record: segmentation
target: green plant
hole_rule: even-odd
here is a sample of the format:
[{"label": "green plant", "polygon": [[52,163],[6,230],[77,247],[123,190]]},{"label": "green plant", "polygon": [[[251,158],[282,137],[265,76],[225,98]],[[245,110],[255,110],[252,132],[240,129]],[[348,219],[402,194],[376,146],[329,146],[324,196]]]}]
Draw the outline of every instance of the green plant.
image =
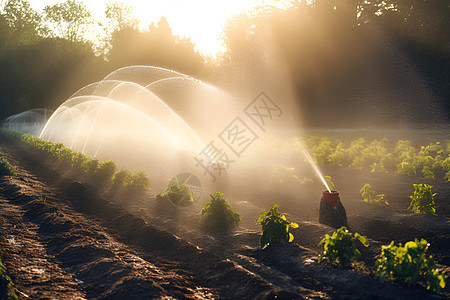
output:
[{"label": "green plant", "polygon": [[214,193],[216,194],[210,194],[211,202],[206,203],[200,214],[199,222],[204,228],[215,231],[222,230],[229,230],[239,225],[241,218],[239,213],[235,212],[230,205],[226,199],[222,198],[223,194],[219,192]]},{"label": "green plant", "polygon": [[0,299],[15,300],[20,298],[14,293],[14,291],[13,284],[10,277],[6,274],[6,270],[2,262],[1,257],[0,259]]},{"label": "green plant", "polygon": [[101,163],[102,164],[98,164],[97,169],[95,172],[95,177],[102,181],[107,181],[111,179],[115,173],[117,169],[116,165],[113,161],[109,160]]},{"label": "green plant", "polygon": [[344,225],[334,232],[332,236],[326,234],[324,238],[320,241],[319,246],[322,245],[324,246],[324,250],[319,256],[319,263],[324,259],[328,261],[331,265],[340,268],[349,268],[353,260],[361,255],[360,251],[355,247],[354,242],[355,240],[359,240],[364,246],[368,247],[368,240],[356,232],[353,236]]},{"label": "green plant", "polygon": [[10,164],[9,163],[5,158],[0,156],[0,176],[17,176],[17,175]]},{"label": "green plant", "polygon": [[374,173],[388,173],[387,169],[385,168],[384,163],[380,162],[381,163],[376,163],[376,162],[369,166],[372,168],[371,172]]},{"label": "green plant", "polygon": [[335,186],[336,185],[332,182],[331,177],[332,176],[324,176],[324,179],[328,186],[330,190],[333,190]]},{"label": "green plant", "polygon": [[289,214],[281,213],[278,209],[278,205],[275,205],[266,212],[260,213],[257,222],[261,223],[263,232],[260,238],[260,244],[262,248],[267,244],[288,243],[293,241],[294,237],[289,231],[289,227],[298,228],[298,223],[288,222],[285,216]]},{"label": "green plant", "polygon": [[134,173],[130,173],[132,174],[128,181],[124,181],[124,186],[127,187],[131,188],[135,190],[149,190],[150,188],[150,178],[149,180],[148,175],[142,168],[141,170]]},{"label": "green plant", "polygon": [[427,284],[427,289],[437,292],[446,285],[446,280],[447,276],[438,272],[435,263],[431,256],[427,257],[426,252],[429,246],[428,242],[424,239],[413,241],[408,241],[403,247],[401,243],[395,245],[393,240],[389,245],[382,246],[381,251],[381,257],[375,263],[375,268],[374,275],[381,281],[394,281],[411,285],[415,284],[419,280],[424,280]]},{"label": "green plant", "polygon": [[332,166],[349,166],[351,162],[348,157],[349,157],[348,152],[345,148],[342,143],[339,143],[336,147],[333,153],[329,155],[328,160]]},{"label": "green plant", "polygon": [[398,164],[397,169],[397,174],[400,175],[406,175],[411,176],[416,175],[416,169],[413,164],[410,163],[406,161],[402,161],[402,162]]},{"label": "green plant", "polygon": [[119,186],[119,185],[124,186],[126,186],[126,182],[127,183],[131,181],[132,174],[129,170],[125,169],[122,169],[120,170],[114,174],[112,178],[113,184]]},{"label": "green plant", "polygon": [[81,169],[86,173],[91,176],[95,175],[96,172],[99,165],[99,161],[96,159],[87,159],[89,160],[85,160],[81,165]]},{"label": "green plant", "polygon": [[416,213],[432,214],[435,215],[436,213],[435,203],[433,198],[436,194],[432,194],[431,190],[433,186],[426,184],[413,184],[415,190],[412,196],[410,196],[411,200],[410,206],[407,208],[412,210]]},{"label": "green plant", "polygon": [[126,169],[121,169],[120,171],[116,172],[112,178],[113,184],[117,186],[122,186],[134,190],[146,190],[150,189],[150,180],[147,174],[143,169],[137,172],[133,173]]},{"label": "green plant", "polygon": [[192,196],[194,195],[193,191],[191,191],[185,180],[174,180],[162,196],[166,196],[169,197],[170,201],[175,204],[178,205],[183,206],[187,206],[192,205],[194,201]]},{"label": "green plant", "polygon": [[329,161],[329,157],[334,151],[334,150],[330,141],[325,138],[321,138],[319,143],[318,143],[312,147],[312,155],[316,163],[323,164]]},{"label": "green plant", "polygon": [[389,203],[384,199],[385,195],[384,194],[380,194],[376,195],[375,191],[370,185],[366,183],[361,189],[360,192],[362,197],[365,202],[371,203],[380,204],[383,202],[387,205],[389,205]]}]

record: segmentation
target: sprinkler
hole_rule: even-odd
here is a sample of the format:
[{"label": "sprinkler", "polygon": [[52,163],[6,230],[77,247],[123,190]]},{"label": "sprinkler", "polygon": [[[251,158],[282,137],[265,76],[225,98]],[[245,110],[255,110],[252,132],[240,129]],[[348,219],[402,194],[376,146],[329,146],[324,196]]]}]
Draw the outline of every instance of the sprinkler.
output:
[{"label": "sprinkler", "polygon": [[344,207],[340,201],[339,192],[334,190],[330,191],[327,190],[322,192],[321,203],[320,201],[319,218],[319,223],[333,227],[337,229],[345,225],[348,228],[346,212]]}]

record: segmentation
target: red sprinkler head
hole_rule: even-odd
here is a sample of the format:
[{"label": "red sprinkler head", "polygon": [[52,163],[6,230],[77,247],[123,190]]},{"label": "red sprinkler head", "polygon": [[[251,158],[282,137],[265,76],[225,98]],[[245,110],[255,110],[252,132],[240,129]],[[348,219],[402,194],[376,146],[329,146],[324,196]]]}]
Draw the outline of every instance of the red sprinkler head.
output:
[{"label": "red sprinkler head", "polygon": [[346,212],[340,200],[339,193],[338,191],[323,191],[320,204],[319,215],[319,223],[327,225],[333,227],[337,229],[342,226],[346,226],[348,228]]},{"label": "red sprinkler head", "polygon": [[326,190],[322,192],[322,196],[321,198],[327,202],[333,208],[335,208],[338,204],[340,200],[339,193],[340,192],[332,190],[330,193],[328,190]]}]

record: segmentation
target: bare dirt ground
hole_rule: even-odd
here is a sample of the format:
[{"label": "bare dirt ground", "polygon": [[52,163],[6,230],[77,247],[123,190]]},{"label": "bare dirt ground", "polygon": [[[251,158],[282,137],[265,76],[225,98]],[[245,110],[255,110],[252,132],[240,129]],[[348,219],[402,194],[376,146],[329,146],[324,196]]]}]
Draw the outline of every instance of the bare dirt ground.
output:
[{"label": "bare dirt ground", "polygon": [[[120,196],[109,193],[107,187],[92,186],[90,182],[56,164],[49,158],[24,145],[5,138],[0,138],[0,146],[6,158],[13,166],[18,177],[0,177],[0,254],[20,298],[28,299],[252,299],[444,299],[450,296],[448,287],[438,295],[431,293],[422,286],[407,287],[391,284],[381,284],[367,272],[351,270],[337,270],[323,264],[317,264],[318,243],[325,233],[331,233],[334,229],[309,221],[300,222],[300,230],[294,230],[295,242],[288,245],[280,245],[259,249],[259,232],[243,227],[227,235],[208,235],[201,232],[196,223],[196,216],[188,211],[178,211],[156,203],[154,197],[143,195],[131,199],[125,195]],[[357,223],[358,214],[349,219],[363,231],[368,227],[373,231],[374,223],[383,221],[395,227],[371,233],[370,247],[362,249],[362,261],[369,265],[375,260],[386,231],[398,232],[400,240],[406,236],[417,236],[425,232],[445,239],[432,250],[448,274],[448,221],[441,218],[421,219],[415,224],[428,223],[432,224],[424,229],[419,226],[398,226],[394,220],[397,216],[375,211],[371,217]],[[410,215],[405,215],[405,224],[410,224]],[[255,218],[241,213],[243,218]]]}]

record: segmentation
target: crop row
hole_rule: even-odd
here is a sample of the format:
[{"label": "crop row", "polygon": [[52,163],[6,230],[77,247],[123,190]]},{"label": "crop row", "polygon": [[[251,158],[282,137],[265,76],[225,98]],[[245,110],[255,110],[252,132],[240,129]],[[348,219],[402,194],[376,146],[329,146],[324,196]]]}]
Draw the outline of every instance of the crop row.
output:
[{"label": "crop row", "polygon": [[[55,158],[60,163],[66,166],[70,166],[81,171],[89,178],[97,183],[106,183],[111,182],[116,185],[119,184],[134,190],[144,190],[149,189],[150,184],[150,180],[144,170],[133,172],[126,169],[119,170],[114,162],[110,160],[102,162],[95,158],[91,158],[79,152],[71,150],[61,143],[55,143],[46,141],[29,134],[25,134],[13,131],[2,129],[2,133],[18,139],[23,142],[42,152],[50,155]],[[0,169],[2,167],[0,159]]]},{"label": "crop row", "polygon": [[[403,244],[397,244],[392,241],[389,245],[381,246],[381,252],[373,267],[372,275],[382,282],[396,282],[402,284],[413,285],[419,282],[423,282],[427,288],[437,293],[446,286],[447,276],[438,270],[433,258],[425,253],[430,245],[425,239],[416,239]],[[343,226],[335,231],[332,235],[327,235],[320,241],[319,246],[323,244],[323,250],[319,257],[318,263],[326,260],[330,266],[341,268],[351,268],[369,271],[363,263],[356,261],[361,254],[355,245],[355,240],[360,242],[366,247],[370,246],[368,240],[364,237],[357,233],[353,234]],[[278,205],[274,205],[268,211],[260,213],[257,221],[262,227],[262,233],[260,237],[260,244],[262,248],[275,244],[288,244],[294,240],[294,236],[289,232],[289,228],[299,228],[298,224],[290,221],[285,217],[289,214],[279,212]],[[205,205],[200,215],[200,223],[216,230],[231,229],[240,223],[240,217],[223,198],[223,194],[218,192],[211,195],[211,201]]]},{"label": "crop row", "polygon": [[1,258],[0,259],[0,299],[4,299],[11,300],[19,299],[14,290],[14,288],[13,283],[11,279],[6,273],[6,269],[3,264]]},{"label": "crop row", "polygon": [[14,176],[16,175],[12,167],[7,160],[3,157],[1,149],[0,150],[0,176]]},{"label": "crop row", "polygon": [[[424,239],[416,239],[403,244],[397,244],[392,241],[389,245],[381,246],[381,252],[372,269],[372,275],[382,282],[397,282],[401,284],[413,285],[419,282],[423,282],[427,288],[437,293],[446,285],[447,276],[438,270],[433,258],[425,254],[430,244]],[[319,245],[323,245],[323,250],[320,255],[318,262],[327,261],[329,265],[339,268],[351,268],[369,271],[363,263],[355,261],[361,254],[355,245],[355,240],[360,242],[368,248],[369,243],[366,238],[357,233],[352,234],[346,227],[341,227],[331,235],[327,235],[320,241]],[[202,229],[215,232],[231,230],[239,224],[241,220],[240,216],[223,197],[223,193],[217,192],[210,195],[211,199],[204,207],[199,216],[199,221]],[[293,234],[289,232],[289,228],[298,228],[299,224],[288,221],[286,214],[279,211],[278,205],[274,205],[268,211],[260,213],[257,221],[262,227],[262,233],[260,237],[260,244],[262,248],[275,244],[288,244],[294,240]],[[192,193],[184,181],[172,183],[165,193],[157,195],[160,200],[166,197],[175,204],[191,203]],[[420,202],[423,207],[426,199],[423,194],[429,193],[432,201],[431,186],[425,185],[415,185],[416,190],[412,198],[412,204],[416,207]],[[361,194],[365,202],[379,203],[383,195],[377,195],[367,183],[361,190]],[[415,208],[414,212],[434,213],[434,206],[431,212],[428,206],[423,210]]]},{"label": "crop row", "polygon": [[338,140],[332,142],[326,137],[311,136],[305,141],[315,162],[321,165],[326,165],[355,168],[360,170],[367,169],[375,173],[395,173],[399,175],[420,176],[429,179],[444,178],[450,181],[450,141],[447,141],[444,145],[439,142],[434,142],[424,146],[415,146],[410,140],[400,140],[395,143],[385,139],[368,141],[363,138],[351,141],[347,146],[342,142]]}]

